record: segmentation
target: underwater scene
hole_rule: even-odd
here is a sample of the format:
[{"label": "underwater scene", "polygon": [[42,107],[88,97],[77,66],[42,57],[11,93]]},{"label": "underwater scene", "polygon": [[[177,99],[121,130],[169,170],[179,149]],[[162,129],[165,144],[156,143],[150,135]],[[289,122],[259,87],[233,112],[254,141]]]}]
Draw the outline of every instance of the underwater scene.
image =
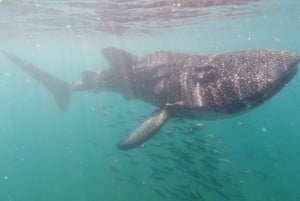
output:
[{"label": "underwater scene", "polygon": [[[300,2],[296,0],[151,0],[0,0],[0,181],[0,201],[100,201],[104,200],[119,201],[300,201],[300,75],[296,73],[300,50]],[[294,68],[275,82],[270,78],[267,92],[259,97],[258,106],[251,101],[241,101],[239,107],[244,107],[243,111],[234,113],[239,108],[233,104],[220,109],[207,104],[217,101],[213,92],[209,97],[199,93],[190,107],[185,100],[176,99],[178,86],[170,86],[183,80],[185,64],[174,70],[169,68],[188,61],[181,58],[195,58],[199,62],[191,67],[200,67],[204,63],[214,62],[219,54],[224,68],[223,76],[218,77],[214,71],[207,71],[207,76],[196,78],[203,81],[202,89],[207,88],[205,80],[226,80],[232,75],[238,77],[243,66],[255,69],[247,79],[256,83],[257,88],[250,88],[256,92],[265,80],[256,79],[260,76],[273,77],[273,71],[263,72],[274,59],[275,65],[281,62],[277,51],[287,51],[295,60],[291,65],[286,58],[280,68]],[[276,50],[270,62],[267,56],[249,56],[235,62],[241,50],[267,50]],[[232,90],[221,90],[222,96],[229,97],[233,94]],[[186,107],[193,116],[197,112],[196,118],[190,118],[185,112]],[[128,66],[139,73],[128,75]],[[233,72],[228,71],[237,66],[242,66]],[[229,114],[229,118],[222,118],[223,113]],[[163,96],[170,93],[174,99]],[[150,74],[145,73],[148,68],[152,69]],[[245,93],[250,93],[246,86]]]}]

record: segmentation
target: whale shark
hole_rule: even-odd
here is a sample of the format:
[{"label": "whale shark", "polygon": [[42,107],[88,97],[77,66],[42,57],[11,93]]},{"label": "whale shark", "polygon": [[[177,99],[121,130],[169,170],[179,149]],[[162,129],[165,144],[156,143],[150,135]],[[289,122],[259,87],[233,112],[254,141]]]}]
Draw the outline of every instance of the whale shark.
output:
[{"label": "whale shark", "polygon": [[286,51],[263,49],[239,50],[214,54],[198,54],[162,51],[155,52],[142,56],[134,55],[122,49],[111,47],[102,48],[102,54],[109,62],[110,66],[100,71],[83,71],[80,80],[69,83],[26,61],[11,53],[3,52],[6,57],[26,73],[49,90],[53,96],[56,103],[62,111],[66,111],[70,101],[71,94],[77,91],[110,91],[122,94],[125,99],[139,99],[153,105],[157,108],[145,119],[143,123],[115,146],[121,150],[127,150],[139,146],[155,135],[170,118],[181,118],[207,120],[214,120],[226,118],[246,112],[260,105],[268,100],[283,88],[297,73],[297,68],[300,58],[298,54]]}]

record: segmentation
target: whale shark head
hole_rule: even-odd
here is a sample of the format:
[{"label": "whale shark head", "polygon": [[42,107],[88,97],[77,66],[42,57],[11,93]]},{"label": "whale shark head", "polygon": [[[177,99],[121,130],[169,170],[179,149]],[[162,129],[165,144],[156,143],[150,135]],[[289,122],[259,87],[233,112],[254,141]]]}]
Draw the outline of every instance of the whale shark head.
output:
[{"label": "whale shark head", "polygon": [[[289,52],[284,51],[264,50],[248,50],[250,51],[245,51],[247,56],[250,70],[245,69],[244,85],[241,84],[242,87],[246,87],[246,90],[243,90],[245,94],[244,97],[249,95],[249,101],[254,101],[253,105],[259,104],[264,102],[270,98],[279,91],[296,75],[297,71],[297,66],[300,60],[300,56],[296,54]],[[246,62],[241,59],[241,62],[244,62],[247,66],[247,60]],[[235,56],[238,57],[238,54]]]},{"label": "whale shark head", "polygon": [[266,76],[261,78],[265,80],[261,82],[262,88],[266,88],[266,91],[264,96],[262,96],[262,103],[270,98],[285,86],[296,74],[298,70],[297,66],[300,61],[300,56],[296,54],[288,52],[282,51],[277,51],[273,52],[271,52],[265,56],[271,58],[266,62],[261,64],[266,70]]},{"label": "whale shark head", "polygon": [[267,50],[243,50],[223,53],[219,54],[209,55],[207,59],[200,59],[193,62],[193,66],[188,73],[183,74],[184,86],[184,97],[185,105],[195,108],[202,108],[203,111],[221,113],[227,113],[231,114],[250,109],[266,101],[279,91],[297,72],[297,65],[300,60],[299,55],[285,51]]}]

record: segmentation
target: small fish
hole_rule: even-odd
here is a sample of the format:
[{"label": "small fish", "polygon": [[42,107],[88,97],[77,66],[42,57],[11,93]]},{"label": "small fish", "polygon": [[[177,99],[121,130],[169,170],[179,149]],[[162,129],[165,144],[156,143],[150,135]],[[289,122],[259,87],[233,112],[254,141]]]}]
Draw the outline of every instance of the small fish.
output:
[{"label": "small fish", "polygon": [[165,193],[160,190],[161,189],[152,188],[151,187],[152,191],[154,191],[156,193],[161,197],[165,199],[168,197],[164,194]]},{"label": "small fish", "polygon": [[225,193],[219,190],[214,191],[221,197],[227,200],[231,200],[231,197]]},{"label": "small fish", "polygon": [[116,166],[111,165],[109,167],[110,171],[116,173],[120,171],[115,167]]},{"label": "small fish", "polygon": [[210,186],[206,183],[201,181],[202,180],[196,179],[194,179],[194,182],[198,184],[205,189],[209,191],[212,191],[214,188]]},{"label": "small fish", "polygon": [[178,194],[179,193],[174,190],[172,190],[168,188],[164,188],[167,193],[172,197],[177,199],[181,196]]},{"label": "small fish", "polygon": [[151,179],[158,181],[165,181],[165,178],[162,177],[154,174],[152,174],[148,177]]},{"label": "small fish", "polygon": [[213,175],[208,175],[208,177],[211,183],[216,186],[216,187],[221,188],[223,187],[223,183],[222,185]]}]

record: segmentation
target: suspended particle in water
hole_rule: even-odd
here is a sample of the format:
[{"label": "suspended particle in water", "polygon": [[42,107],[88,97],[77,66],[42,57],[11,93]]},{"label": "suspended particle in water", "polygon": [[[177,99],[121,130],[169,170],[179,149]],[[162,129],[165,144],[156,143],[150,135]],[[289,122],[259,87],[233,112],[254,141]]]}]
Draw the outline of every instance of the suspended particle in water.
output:
[{"label": "suspended particle in water", "polygon": [[248,32],[248,38],[247,38],[250,42],[252,39],[251,34],[252,33]]},{"label": "suspended particle in water", "polygon": [[209,134],[208,137],[212,138],[216,137],[212,134]]},{"label": "suspended particle in water", "polygon": [[3,180],[8,180],[8,176],[7,175],[3,177]]},{"label": "suspended particle in water", "polygon": [[264,127],[260,130],[264,133],[268,132],[267,131],[267,128]]},{"label": "suspended particle in water", "polygon": [[6,72],[5,71],[4,76],[9,77],[10,77],[11,73],[10,75],[10,72]]},{"label": "suspended particle in water", "polygon": [[194,125],[199,126],[204,126],[204,124],[202,123],[197,123]]}]

